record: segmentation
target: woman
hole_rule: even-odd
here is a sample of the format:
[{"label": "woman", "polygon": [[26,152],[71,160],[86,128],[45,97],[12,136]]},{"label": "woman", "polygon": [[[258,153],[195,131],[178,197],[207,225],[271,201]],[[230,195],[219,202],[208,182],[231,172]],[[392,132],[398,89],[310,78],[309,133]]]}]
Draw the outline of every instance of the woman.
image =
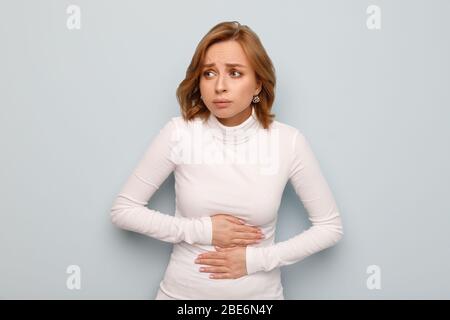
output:
[{"label": "woman", "polygon": [[[183,80],[176,91],[183,115],[171,118],[154,138],[144,156],[118,195],[111,210],[112,222],[121,228],[137,232],[174,244],[169,264],[155,299],[284,299],[280,273],[280,266],[292,264],[335,244],[343,235],[342,223],[335,200],[309,144],[303,134],[295,128],[274,120],[270,111],[274,100],[275,72],[271,61],[256,34],[248,27],[235,22],[223,22],[212,28],[199,43]],[[287,180],[290,181],[308,213],[312,226],[302,233],[283,242],[274,243],[277,212]],[[176,211],[174,216],[146,208],[148,201],[173,170],[175,178]]]}]

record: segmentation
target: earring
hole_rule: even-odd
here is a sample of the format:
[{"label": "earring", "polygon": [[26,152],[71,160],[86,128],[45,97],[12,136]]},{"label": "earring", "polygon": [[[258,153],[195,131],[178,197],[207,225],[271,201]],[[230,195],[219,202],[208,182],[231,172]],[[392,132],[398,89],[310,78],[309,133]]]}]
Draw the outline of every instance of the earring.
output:
[{"label": "earring", "polygon": [[203,99],[201,95],[200,97],[201,101]]},{"label": "earring", "polygon": [[254,96],[252,101],[253,103],[257,103],[260,102],[260,99],[258,95]]}]

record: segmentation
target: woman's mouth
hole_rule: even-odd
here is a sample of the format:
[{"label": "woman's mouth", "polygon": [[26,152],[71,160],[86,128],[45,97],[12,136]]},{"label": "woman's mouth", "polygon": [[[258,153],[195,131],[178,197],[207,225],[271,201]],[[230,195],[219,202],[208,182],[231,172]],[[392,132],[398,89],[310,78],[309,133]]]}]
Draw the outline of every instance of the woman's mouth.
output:
[{"label": "woman's mouth", "polygon": [[218,107],[219,108],[223,108],[228,107],[231,103],[231,101],[223,101],[217,100],[219,101],[213,101],[214,105]]}]

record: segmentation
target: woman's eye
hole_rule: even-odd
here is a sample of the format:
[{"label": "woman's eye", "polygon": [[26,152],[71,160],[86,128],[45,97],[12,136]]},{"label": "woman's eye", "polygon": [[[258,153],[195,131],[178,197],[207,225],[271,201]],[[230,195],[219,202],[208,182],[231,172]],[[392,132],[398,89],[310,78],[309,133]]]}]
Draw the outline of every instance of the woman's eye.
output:
[{"label": "woman's eye", "polygon": [[212,72],[211,71],[206,71],[203,73],[205,76],[209,75],[207,74]]},{"label": "woman's eye", "polygon": [[[235,77],[237,77],[241,76],[241,73],[240,72],[235,70],[236,71],[232,71],[231,74],[237,74],[235,73],[239,74]],[[213,73],[213,72],[209,70],[210,71],[205,71],[203,74],[204,76],[209,77],[208,75],[209,73]]]}]

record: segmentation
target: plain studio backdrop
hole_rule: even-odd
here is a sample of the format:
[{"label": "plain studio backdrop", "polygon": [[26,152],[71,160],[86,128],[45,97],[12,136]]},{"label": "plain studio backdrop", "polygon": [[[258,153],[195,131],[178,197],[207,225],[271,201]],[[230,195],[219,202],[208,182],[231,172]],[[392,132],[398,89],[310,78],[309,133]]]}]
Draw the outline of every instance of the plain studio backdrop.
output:
[{"label": "plain studio backdrop", "polygon": [[[0,299],[153,299],[168,263],[172,244],[117,228],[110,221],[109,211],[114,199],[151,140],[171,117],[181,115],[175,93],[199,41],[218,22],[236,20],[251,27],[259,36],[275,66],[277,75],[276,98],[273,108],[277,120],[298,128],[309,140],[338,204],[344,225],[344,238],[335,246],[282,269],[285,299],[383,299],[450,298],[450,187],[450,126],[450,25],[448,1],[331,1],[132,1],[27,1],[9,0],[0,3],[0,195]],[[285,240],[310,227],[304,207],[288,182],[280,206],[276,242]],[[174,179],[172,173],[149,202],[149,207],[173,215],[175,207]],[[80,288],[70,286],[76,274]]]}]

